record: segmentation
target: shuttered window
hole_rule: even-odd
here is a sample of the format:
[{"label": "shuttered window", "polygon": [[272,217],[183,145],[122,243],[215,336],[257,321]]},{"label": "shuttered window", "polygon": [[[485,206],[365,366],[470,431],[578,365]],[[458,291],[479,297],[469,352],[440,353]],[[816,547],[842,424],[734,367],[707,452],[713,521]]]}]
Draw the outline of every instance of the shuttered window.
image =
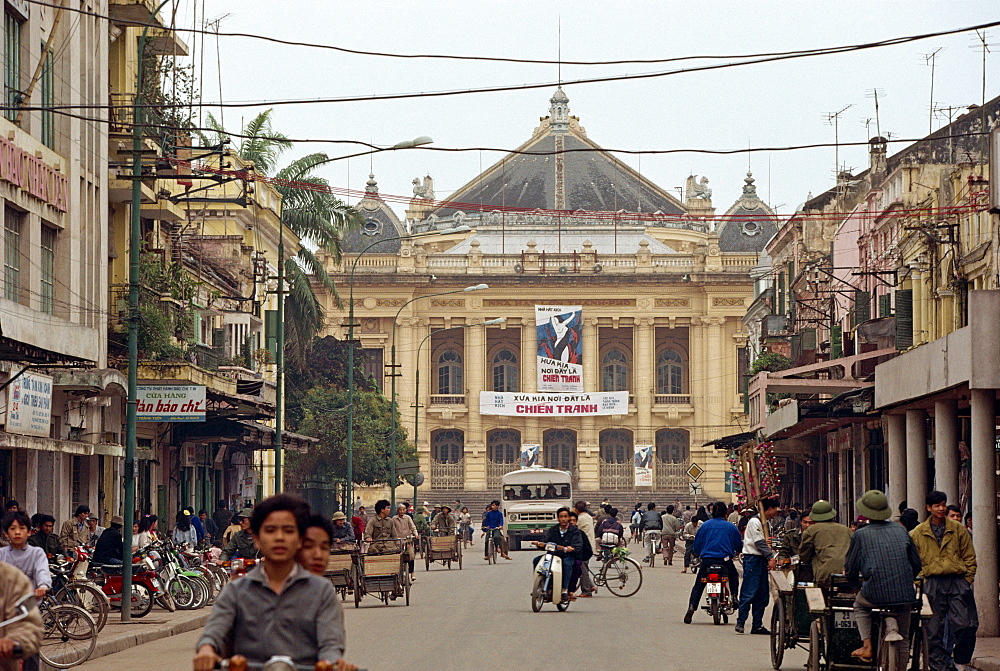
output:
[{"label": "shuttered window", "polygon": [[913,317],[912,290],[906,289],[902,289],[895,292],[895,313],[896,317],[895,328],[895,332],[896,348],[900,350],[907,349],[913,345]]}]

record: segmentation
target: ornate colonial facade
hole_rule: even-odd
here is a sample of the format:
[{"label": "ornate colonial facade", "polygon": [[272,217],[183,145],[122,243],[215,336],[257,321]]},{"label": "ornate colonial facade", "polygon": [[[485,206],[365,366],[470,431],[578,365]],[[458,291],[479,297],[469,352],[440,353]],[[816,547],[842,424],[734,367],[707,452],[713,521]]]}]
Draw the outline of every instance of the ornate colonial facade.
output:
[{"label": "ornate colonial facade", "polygon": [[[380,196],[373,177],[359,206],[367,225],[346,237],[344,260],[327,259],[327,268],[346,296],[353,263],[356,332],[374,374],[389,394],[390,353],[394,338],[398,362],[397,394],[404,423],[415,441],[428,489],[495,490],[503,473],[518,467],[521,444],[541,444],[543,465],[572,471],[581,490],[633,490],[633,446],[655,445],[654,490],[682,494],[688,490],[685,470],[693,460],[708,471],[701,481],[709,495],[724,494],[725,461],[703,443],[746,427],[741,394],[745,339],[741,319],[754,294],[749,272],[776,226],[773,212],[758,199],[749,174],[742,198],[724,215],[716,218],[705,182],[689,178],[684,202],[598,147],[569,112],[568,99],[561,89],[552,97],[550,111],[525,144],[454,193],[447,204],[434,200],[432,178],[414,180],[414,197],[402,221]],[[572,418],[505,417],[479,414],[480,391],[536,392],[534,305],[582,305],[584,386],[586,391],[629,391],[628,415]],[[329,299],[330,333],[344,338],[347,318]],[[482,283],[490,289],[442,295]],[[499,318],[506,322],[488,327],[482,322]],[[471,227],[468,233],[447,232],[459,226]]]}]

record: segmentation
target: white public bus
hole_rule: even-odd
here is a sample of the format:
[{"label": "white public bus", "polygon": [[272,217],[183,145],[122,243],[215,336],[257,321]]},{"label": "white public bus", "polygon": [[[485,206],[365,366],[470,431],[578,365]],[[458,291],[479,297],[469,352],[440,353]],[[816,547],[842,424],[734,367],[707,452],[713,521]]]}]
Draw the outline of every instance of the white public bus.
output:
[{"label": "white public bus", "polygon": [[535,466],[510,472],[501,477],[501,499],[504,516],[504,530],[512,550],[519,550],[521,541],[540,537],[546,529],[557,523],[556,512],[560,507],[572,507],[572,486],[570,472]]}]

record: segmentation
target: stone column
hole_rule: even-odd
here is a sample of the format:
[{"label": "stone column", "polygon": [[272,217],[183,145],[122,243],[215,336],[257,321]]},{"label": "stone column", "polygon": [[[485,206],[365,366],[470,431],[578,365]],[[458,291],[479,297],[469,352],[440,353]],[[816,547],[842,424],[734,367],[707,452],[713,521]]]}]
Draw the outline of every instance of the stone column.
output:
[{"label": "stone column", "polygon": [[888,487],[887,496],[891,506],[895,509],[899,503],[906,499],[907,493],[906,446],[906,417],[901,414],[883,414],[883,426],[886,434],[888,471],[887,477]]},{"label": "stone column", "polygon": [[997,527],[995,523],[997,510],[995,450],[996,434],[995,392],[991,389],[972,389],[972,524],[973,531],[972,540],[979,566],[973,586],[979,611],[979,636],[1000,636],[997,608]]},{"label": "stone column", "polygon": [[[582,417],[580,421],[581,430],[577,438],[577,460],[579,475],[578,488],[582,490],[595,491],[600,487],[599,464],[599,441],[596,417]],[[600,346],[598,322],[597,317],[584,317],[582,339],[583,337],[584,389],[588,392],[597,392],[600,388],[600,374],[599,352]]]},{"label": "stone column", "polygon": [[926,333],[924,329],[924,290],[923,273],[921,269],[917,267],[913,267],[911,271],[912,305],[913,339],[913,344],[916,345],[926,342]]},{"label": "stone column", "polygon": [[947,495],[949,503],[958,502],[959,498],[959,453],[958,449],[959,431],[957,412],[957,401],[950,399],[936,401],[934,414],[935,436],[935,463],[936,479],[935,488],[943,492]]},{"label": "stone column", "polygon": [[990,389],[972,389],[971,394],[971,455],[973,542],[978,562],[978,568],[974,585],[975,598],[978,606],[980,623],[978,635],[984,637],[1000,635],[1000,622],[996,605],[998,600],[997,537],[996,514],[997,510],[995,464],[996,425],[995,420],[995,391]]},{"label": "stone column", "polygon": [[466,402],[468,410],[468,420],[465,435],[465,487],[470,490],[486,490],[486,467],[485,438],[483,434],[482,419],[479,413],[479,395],[484,389],[485,360],[486,356],[486,327],[474,326],[466,330],[465,362],[466,386]]},{"label": "stone column", "polygon": [[634,377],[632,388],[636,400],[637,412],[637,429],[635,437],[635,444],[653,444],[653,422],[651,413],[655,382],[654,378],[655,370],[655,357],[653,331],[654,320],[650,318],[635,318],[634,343],[635,353],[632,370]]},{"label": "stone column", "polygon": [[537,389],[536,357],[537,347],[537,338],[532,314],[531,318],[523,318],[520,334],[521,378],[520,390],[529,393],[534,393]]},{"label": "stone column", "polygon": [[[409,326],[413,345],[413,352],[406,355],[412,361],[413,371],[413,378],[404,378],[411,387],[409,393],[413,404],[419,406],[411,409],[411,414],[403,421],[410,431],[411,438],[415,444],[422,471],[429,477],[431,472],[430,429],[426,409],[430,399],[430,392],[432,388],[433,371],[430,365],[431,358],[432,338],[423,339],[429,334],[428,321],[418,317],[412,319]],[[419,388],[417,384],[417,371],[419,371]],[[420,346],[420,351],[415,351]]]},{"label": "stone column", "polygon": [[909,507],[917,510],[921,520],[927,516],[923,502],[929,490],[928,485],[927,460],[927,435],[926,426],[927,412],[922,409],[908,409],[906,413],[906,466],[907,478],[906,499]]}]

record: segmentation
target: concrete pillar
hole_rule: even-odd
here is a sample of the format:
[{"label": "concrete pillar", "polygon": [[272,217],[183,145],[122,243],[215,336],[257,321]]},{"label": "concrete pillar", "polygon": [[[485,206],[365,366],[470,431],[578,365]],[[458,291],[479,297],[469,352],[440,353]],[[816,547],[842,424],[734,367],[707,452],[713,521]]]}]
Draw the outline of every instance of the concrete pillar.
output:
[{"label": "concrete pillar", "polygon": [[908,409],[906,413],[906,462],[907,482],[906,493],[908,506],[918,511],[921,520],[926,517],[926,511],[923,502],[929,491],[927,467],[927,433],[926,428],[927,412],[922,409]]},{"label": "concrete pillar", "polygon": [[[577,466],[579,475],[578,488],[582,491],[596,491],[600,488],[599,469],[599,436],[596,417],[584,417],[579,420],[581,429],[577,436]],[[583,328],[584,388],[588,392],[597,392],[600,388],[600,374],[599,355],[600,343],[598,319],[593,317],[585,318]]]},{"label": "concrete pillar", "polygon": [[997,508],[995,466],[996,415],[994,390],[972,389],[971,394],[971,459],[973,540],[978,566],[974,587],[980,622],[978,635],[983,637],[1000,635],[1000,620],[997,607],[998,597],[997,536],[996,516]]},{"label": "concrete pillar", "polygon": [[468,422],[465,437],[465,487],[470,490],[486,490],[486,466],[485,437],[483,431],[482,418],[479,412],[479,397],[484,388],[486,357],[486,327],[475,326],[466,330],[465,366],[468,415]]},{"label": "concrete pillar", "polygon": [[632,369],[634,376],[634,383],[631,389],[635,396],[637,409],[637,428],[635,436],[635,444],[653,444],[653,423],[651,411],[655,384],[655,359],[653,331],[653,318],[636,318],[635,323],[635,330],[634,339],[635,355]]},{"label": "concrete pillar", "polygon": [[902,500],[906,499],[907,491],[906,448],[906,420],[904,415],[898,414],[884,414],[882,419],[886,435],[888,458],[888,489],[887,496],[891,506],[895,509]]},{"label": "concrete pillar", "polygon": [[[536,370],[537,354],[537,338],[533,315],[529,318],[523,318],[520,336],[521,342],[521,353],[522,361],[521,370],[522,376],[520,388],[522,392],[531,393],[537,391],[537,374]],[[585,385],[586,383],[588,369],[585,362]],[[584,347],[586,348],[587,341],[585,329],[584,334]]]},{"label": "concrete pillar", "polygon": [[958,503],[959,497],[959,453],[958,449],[959,431],[957,412],[957,401],[950,399],[935,401],[934,421],[935,427],[935,488],[943,492],[947,495],[949,503]]},{"label": "concrete pillar", "polygon": [[912,305],[913,335],[913,344],[917,345],[927,341],[927,335],[924,329],[924,316],[925,310],[923,272],[918,268],[914,267],[911,271]]}]

